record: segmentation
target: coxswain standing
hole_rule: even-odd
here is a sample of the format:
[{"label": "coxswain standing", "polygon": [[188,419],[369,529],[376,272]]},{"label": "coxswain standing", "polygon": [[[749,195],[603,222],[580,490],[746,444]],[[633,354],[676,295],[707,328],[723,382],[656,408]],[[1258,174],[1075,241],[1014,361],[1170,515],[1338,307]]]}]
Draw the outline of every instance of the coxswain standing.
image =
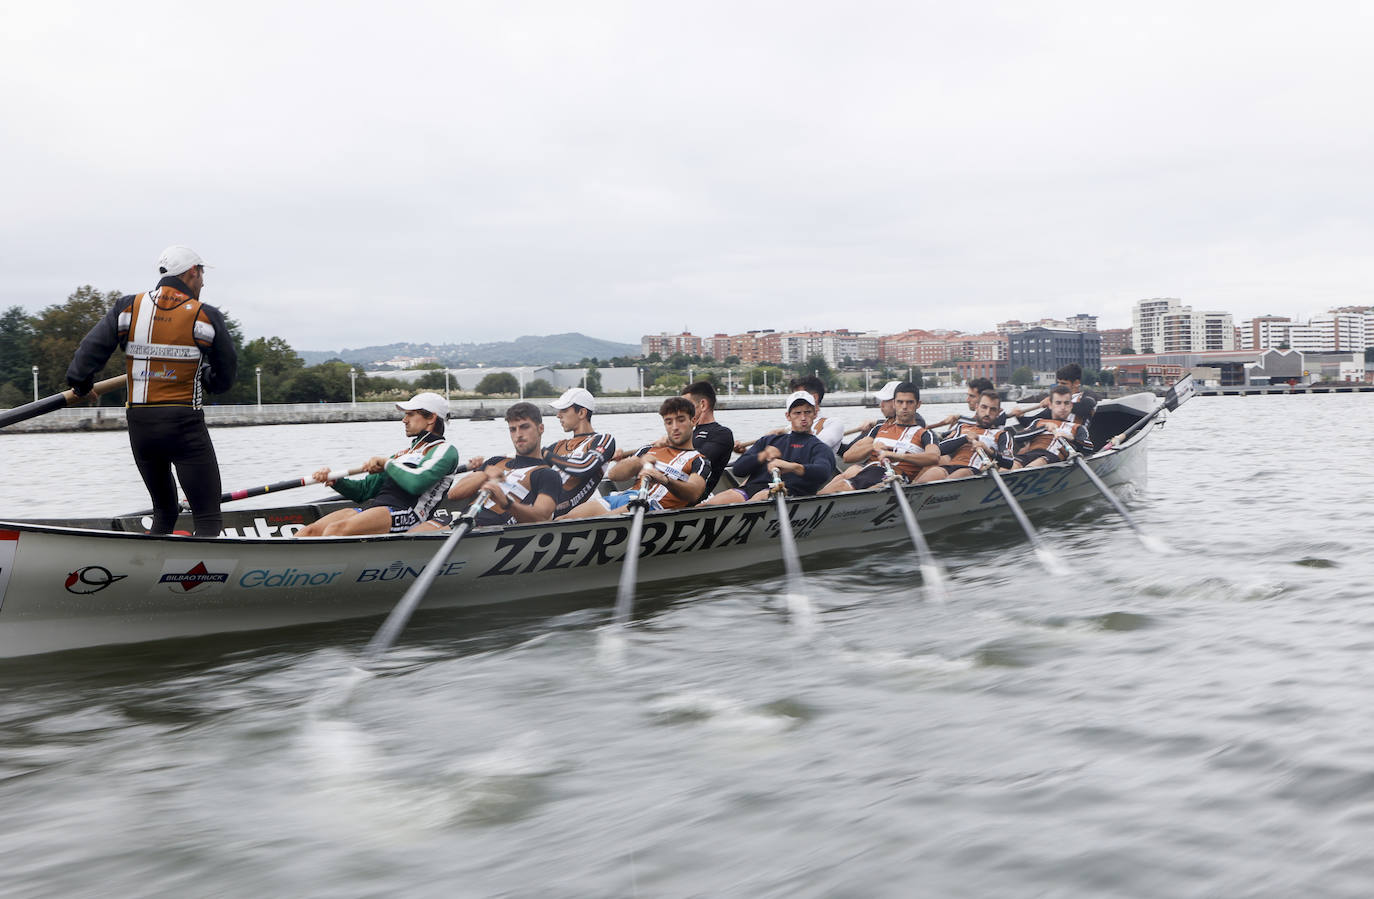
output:
[{"label": "coxswain standing", "polygon": [[443,498],[459,461],[458,450],[443,437],[449,405],[445,398],[433,392],[422,392],[395,407],[403,412],[402,423],[411,444],[388,457],[374,456],[364,463],[364,477],[330,480],[328,466],[313,473],[314,480],[332,487],[343,496],[361,504],[331,512],[298,532],[296,537],[344,536],[403,532],[424,521]]},{"label": "coxswain standing", "polygon": [[154,506],[151,534],[171,534],[178,516],[177,480],[189,502],[197,537],[218,537],[222,531],[220,470],[202,409],[203,392],[223,393],[233,386],[238,366],[232,337],[218,308],[199,302],[206,265],[198,254],[186,247],[171,246],[158,259],[159,280],[153,291],[121,297],[81,341],[65,377],[77,396],[85,396],[117,346],[125,351],[128,381],[127,420],[131,451]]}]

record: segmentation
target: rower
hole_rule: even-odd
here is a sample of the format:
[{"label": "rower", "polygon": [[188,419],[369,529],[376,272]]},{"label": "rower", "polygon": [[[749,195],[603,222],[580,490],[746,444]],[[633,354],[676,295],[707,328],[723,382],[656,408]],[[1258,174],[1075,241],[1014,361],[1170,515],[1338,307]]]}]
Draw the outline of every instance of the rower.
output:
[{"label": "rower", "polygon": [[940,462],[940,451],[933,433],[918,422],[919,390],[912,382],[899,382],[894,389],[894,418],[890,421],[876,424],[845,453],[843,461],[856,463],[832,480],[819,492],[824,494],[866,489],[882,482],[887,475],[886,463],[890,463],[899,475],[911,482],[925,469]]},{"label": "rower", "polygon": [[364,477],[330,480],[327,466],[315,472],[312,477],[317,482],[326,484],[360,505],[333,511],[297,532],[296,537],[339,536],[404,532],[425,520],[444,495],[459,461],[457,448],[443,438],[449,405],[445,398],[433,392],[421,392],[406,402],[395,404],[403,412],[402,423],[411,444],[388,457],[374,456],[364,464]]},{"label": "rower", "polygon": [[[505,415],[514,454],[489,458],[475,457],[468,461],[469,473],[456,480],[448,492],[448,498],[462,502],[470,501],[483,489],[489,494],[475,517],[474,526],[481,527],[548,521],[552,519],[562,484],[556,472],[543,458],[540,447],[544,431],[541,413],[533,403],[519,402],[510,406]],[[418,532],[446,529],[446,516],[437,515],[413,529]]]},{"label": "rower", "polygon": [[[968,412],[964,414],[950,414],[940,421],[930,426],[936,428],[946,428],[963,421],[974,423],[977,404],[983,391],[996,389],[991,379],[978,377],[967,381],[967,398]],[[997,423],[999,427],[1005,423],[1006,415],[1004,412]]]},{"label": "rower", "polygon": [[[835,418],[817,417],[810,429],[833,452],[837,453],[844,436],[844,428],[842,422]],[[825,393],[824,382],[814,375],[792,379],[789,383],[789,390],[805,392],[810,395],[818,416]],[[734,445],[735,452],[744,453],[750,446],[742,441],[736,441]],[[790,429],[785,427],[777,429],[764,436],[782,436],[788,434]]]},{"label": "rower", "polygon": [[[1082,369],[1078,363],[1069,363],[1056,370],[1057,385],[1069,388],[1073,401],[1072,409],[1068,420],[1086,424],[1091,418],[1098,400],[1096,396],[1082,387]],[[1032,419],[1047,416],[1052,394],[1047,394],[1033,401],[1033,405],[1023,408],[1019,406],[1010,411],[1007,416],[1019,418],[1024,424]]]},{"label": "rower", "polygon": [[568,390],[551,404],[562,428],[571,435],[543,449],[543,457],[554,469],[561,481],[561,489],[554,512],[555,518],[564,515],[583,502],[595,492],[606,466],[614,458],[616,446],[614,437],[608,434],[599,434],[594,431],[591,420],[596,404],[594,396],[585,388],[575,387]]},{"label": "rower", "polygon": [[785,408],[790,427],[786,433],[765,435],[757,440],[732,466],[732,473],[744,483],[742,487],[723,490],[709,499],[707,505],[720,505],[767,498],[773,471],[779,471],[789,496],[812,496],[833,476],[835,468],[833,451],[810,431],[818,409],[814,397],[805,391],[797,391],[789,396]]},{"label": "rower", "polygon": [[1021,449],[1015,456],[1013,468],[1036,467],[1066,460],[1073,451],[1090,454],[1094,449],[1086,424],[1073,421],[1073,401],[1070,387],[1058,384],[1050,390],[1049,412],[1047,416],[1033,419],[1030,427],[1013,435],[1014,444]]},{"label": "rower", "polygon": [[1000,397],[995,390],[989,389],[980,393],[973,422],[961,421],[956,423],[950,434],[939,443],[941,458],[940,464],[931,465],[917,479],[917,483],[926,483],[947,478],[961,478],[979,473],[987,468],[990,458],[1001,468],[1009,468],[1013,465],[1011,433],[1003,427],[998,427],[998,421],[1003,420]]},{"label": "rower", "polygon": [[[732,431],[717,422],[714,415],[717,394],[710,381],[701,380],[691,384],[681,390],[681,395],[692,403],[694,410],[694,426],[691,445],[710,462],[710,472],[707,477],[705,493],[710,494],[714,490],[722,473],[728,465],[735,444]],[[615,453],[614,462],[635,456],[635,451],[620,449]],[[652,445],[656,447],[667,446],[667,437],[660,437]]]},{"label": "rower", "polygon": [[[665,442],[641,446],[633,455],[614,464],[607,475],[613,482],[644,479],[644,497],[650,510],[683,508],[698,503],[705,493],[711,465],[704,455],[693,447],[693,421],[696,411],[691,401],[684,397],[670,397],[662,403],[659,410],[665,429]],[[603,496],[595,494],[562,517],[569,519],[593,517],[617,511],[624,513],[632,512],[631,501],[640,496],[639,486]]]}]

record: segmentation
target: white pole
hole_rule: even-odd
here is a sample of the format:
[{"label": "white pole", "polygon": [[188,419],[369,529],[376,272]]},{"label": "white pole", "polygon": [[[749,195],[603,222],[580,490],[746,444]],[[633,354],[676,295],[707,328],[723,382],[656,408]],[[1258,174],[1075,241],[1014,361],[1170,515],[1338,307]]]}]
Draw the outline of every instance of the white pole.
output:
[{"label": "white pole", "polygon": [[351,392],[351,404],[353,408],[356,408],[356,382],[357,370],[350,368]]},{"label": "white pole", "polygon": [[262,371],[259,365],[255,370],[256,375],[257,395],[257,406],[260,410],[262,404],[261,395],[261,373]]},{"label": "white pole", "polygon": [[33,391],[34,401],[38,402],[38,375],[39,369],[37,365],[32,366],[33,384]]},{"label": "white pole", "polygon": [[446,367],[444,371],[445,375],[445,393],[446,399],[451,399],[450,382],[450,372]]},{"label": "white pole", "polygon": [[524,400],[525,378],[525,371],[522,367],[519,371],[519,382],[520,386],[519,395],[520,399]]},{"label": "white pole", "polygon": [[645,392],[644,387],[644,374],[643,369],[637,367],[637,374],[639,382],[640,394],[640,398],[644,399]]}]

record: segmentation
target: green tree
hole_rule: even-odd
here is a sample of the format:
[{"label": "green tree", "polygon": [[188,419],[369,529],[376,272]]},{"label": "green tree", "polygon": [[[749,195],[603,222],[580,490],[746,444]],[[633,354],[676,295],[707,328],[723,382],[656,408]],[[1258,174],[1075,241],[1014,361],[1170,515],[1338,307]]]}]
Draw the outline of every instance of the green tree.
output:
[{"label": "green tree", "polygon": [[[95,326],[121,295],[120,291],[101,292],[89,285],[84,285],[68,296],[65,303],[51,305],[41,310],[34,322],[34,336],[31,343],[31,363],[39,367],[40,397],[66,389],[66,371],[81,341],[90,329]],[[117,350],[94,379],[100,380],[121,375],[124,367],[123,354]],[[116,390],[101,399],[108,404],[124,403],[124,393]]]},{"label": "green tree", "polygon": [[585,376],[585,388],[594,395],[599,395],[602,390],[602,384],[599,372],[593,359],[593,364],[588,367]]},{"label": "green tree", "polygon": [[31,401],[31,397],[9,382],[2,382],[0,386],[0,408],[13,408]]},{"label": "green tree", "polygon": [[306,368],[292,375],[283,388],[283,400],[290,403],[337,402],[348,402],[351,397],[352,383],[349,374],[351,366],[341,361],[333,361]]},{"label": "green tree", "polygon": [[833,378],[833,371],[823,356],[816,355],[811,357],[800,367],[802,376],[813,375],[820,378],[827,386]]},{"label": "green tree", "polygon": [[525,397],[557,397],[560,392],[548,381],[542,378],[538,378],[528,383],[525,388]]},{"label": "green tree", "polygon": [[413,382],[413,386],[419,390],[428,390],[443,391],[447,386],[451,386],[451,382],[446,376],[445,371],[441,370],[435,371],[431,370],[422,375]]},{"label": "green tree", "polygon": [[487,374],[476,386],[476,392],[484,395],[507,394],[518,394],[520,390],[520,384],[515,375],[505,372]]},{"label": "green tree", "polygon": [[268,403],[291,401],[286,399],[287,389],[296,374],[304,370],[304,361],[282,337],[259,337],[243,345],[241,335],[236,334],[240,325],[226,314],[226,322],[238,345],[238,371],[233,389],[216,401],[232,403],[253,403],[257,402],[258,368],[262,369],[261,375],[262,401]]},{"label": "green tree", "polygon": [[661,388],[667,391],[677,392],[687,384],[686,374],[674,372],[667,372],[657,377],[653,382],[652,386],[655,388]]},{"label": "green tree", "polygon": [[23,388],[31,384],[32,346],[34,335],[33,321],[21,306],[12,306],[0,315],[0,384],[10,384],[21,396],[27,396]]},{"label": "green tree", "polygon": [[1018,386],[1026,386],[1034,383],[1034,373],[1028,366],[1021,366],[1011,373],[1011,383]]},{"label": "green tree", "polygon": [[782,368],[771,365],[761,365],[747,371],[743,377],[743,382],[747,385],[754,385],[755,391],[761,391],[766,385],[770,391],[776,392],[785,386],[785,373]]}]

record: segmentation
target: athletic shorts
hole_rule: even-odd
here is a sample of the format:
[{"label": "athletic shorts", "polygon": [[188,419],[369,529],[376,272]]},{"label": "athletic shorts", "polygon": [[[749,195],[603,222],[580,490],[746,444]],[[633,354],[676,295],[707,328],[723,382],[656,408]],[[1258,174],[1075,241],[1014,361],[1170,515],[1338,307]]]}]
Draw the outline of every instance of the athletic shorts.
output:
[{"label": "athletic shorts", "polygon": [[[638,493],[637,489],[631,488],[623,491],[609,493],[605,496],[594,495],[594,499],[606,507],[607,511],[615,511],[628,505]],[[664,509],[658,500],[650,500],[648,506],[648,510],[657,511]]]},{"label": "athletic shorts", "polygon": [[361,512],[367,509],[380,507],[389,509],[391,517],[390,533],[401,533],[409,530],[423,521],[413,508],[399,508],[374,500],[359,507],[355,507],[356,511]]},{"label": "athletic shorts", "polygon": [[940,465],[939,467],[946,471],[947,474],[951,475],[962,470],[967,470],[974,471],[971,465],[966,464],[964,465]]},{"label": "athletic shorts", "polygon": [[866,465],[853,477],[846,480],[854,490],[861,490],[869,488],[881,482],[886,475],[886,471],[880,463],[874,462]]},{"label": "athletic shorts", "polygon": [[1016,455],[1015,459],[1025,465],[1042,458],[1049,463],[1053,463],[1063,461],[1059,456],[1047,450],[1033,450],[1020,454]]},{"label": "athletic shorts", "polygon": [[743,488],[735,488],[728,488],[725,490],[720,491],[720,494],[733,493],[738,494],[742,502],[749,500],[752,494]]}]

